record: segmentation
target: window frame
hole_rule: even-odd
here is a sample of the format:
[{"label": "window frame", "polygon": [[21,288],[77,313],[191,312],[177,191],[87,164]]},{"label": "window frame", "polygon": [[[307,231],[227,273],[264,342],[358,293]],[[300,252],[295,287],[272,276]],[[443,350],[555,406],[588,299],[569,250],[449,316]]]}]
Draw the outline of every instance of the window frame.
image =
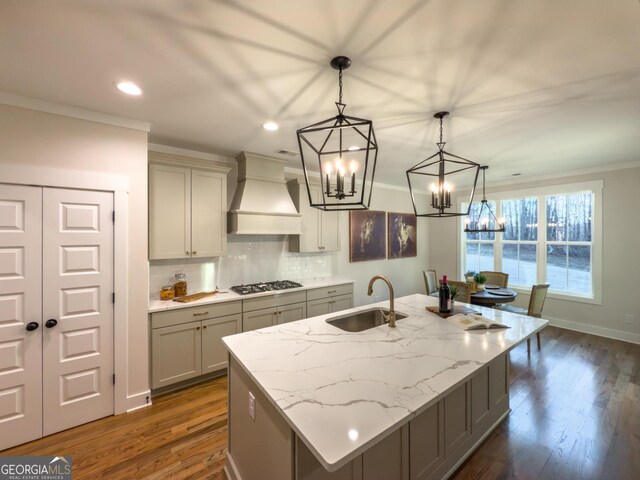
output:
[{"label": "window frame", "polygon": [[[494,268],[498,271],[502,271],[502,244],[536,244],[536,284],[545,283],[547,264],[547,246],[552,244],[578,246],[583,245],[591,245],[591,273],[592,291],[591,295],[549,290],[547,297],[555,299],[602,305],[602,212],[603,180],[591,181],[506,191],[490,193],[487,198],[496,203],[496,217],[500,218],[502,214],[502,201],[511,200],[517,200],[535,197],[538,201],[538,235],[536,241],[505,240],[496,237],[503,234],[496,233],[495,240],[486,242],[494,244]],[[571,242],[547,241],[547,230],[546,211],[547,197],[551,196],[576,194],[582,192],[589,192],[593,194],[592,227],[592,242]],[[466,237],[464,231],[464,217],[460,217],[457,230],[459,253],[457,257],[459,273],[462,279],[466,263]],[[514,285],[509,287],[518,293],[531,294],[530,286]],[[464,196],[458,196],[456,200],[460,209],[466,202]]]}]

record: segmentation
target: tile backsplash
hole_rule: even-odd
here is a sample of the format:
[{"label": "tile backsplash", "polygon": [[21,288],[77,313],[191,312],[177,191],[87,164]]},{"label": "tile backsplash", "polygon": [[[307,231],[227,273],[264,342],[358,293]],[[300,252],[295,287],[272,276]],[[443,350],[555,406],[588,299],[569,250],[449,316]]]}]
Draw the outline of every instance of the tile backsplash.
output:
[{"label": "tile backsplash", "polygon": [[218,285],[222,290],[234,285],[286,279],[296,281],[317,280],[333,276],[336,270],[337,253],[293,253],[288,251],[288,237],[284,235],[227,235],[228,247],[226,256],[204,259],[155,260],[150,262],[150,297],[155,297],[163,285],[172,284],[175,273],[186,273],[189,293],[212,290]]}]

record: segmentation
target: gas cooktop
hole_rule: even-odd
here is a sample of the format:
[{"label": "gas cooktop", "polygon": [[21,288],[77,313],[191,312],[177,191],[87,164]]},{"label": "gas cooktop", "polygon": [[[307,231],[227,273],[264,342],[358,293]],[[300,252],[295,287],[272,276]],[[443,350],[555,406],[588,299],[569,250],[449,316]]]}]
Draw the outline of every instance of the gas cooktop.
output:
[{"label": "gas cooktop", "polygon": [[244,285],[232,286],[230,289],[236,293],[244,295],[269,291],[274,291],[302,287],[302,284],[288,280],[284,280],[280,281],[276,281]]}]

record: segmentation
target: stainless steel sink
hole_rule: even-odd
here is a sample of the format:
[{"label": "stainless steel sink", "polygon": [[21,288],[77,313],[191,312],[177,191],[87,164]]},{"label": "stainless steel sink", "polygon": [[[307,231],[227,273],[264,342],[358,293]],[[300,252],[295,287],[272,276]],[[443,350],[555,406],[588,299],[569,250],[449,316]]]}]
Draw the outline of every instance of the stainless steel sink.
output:
[{"label": "stainless steel sink", "polygon": [[[326,322],[336,327],[348,332],[359,332],[382,325],[386,323],[383,315],[389,315],[389,309],[375,308],[361,311],[345,315],[335,317],[327,319]],[[407,317],[408,315],[395,311],[396,321]]]}]

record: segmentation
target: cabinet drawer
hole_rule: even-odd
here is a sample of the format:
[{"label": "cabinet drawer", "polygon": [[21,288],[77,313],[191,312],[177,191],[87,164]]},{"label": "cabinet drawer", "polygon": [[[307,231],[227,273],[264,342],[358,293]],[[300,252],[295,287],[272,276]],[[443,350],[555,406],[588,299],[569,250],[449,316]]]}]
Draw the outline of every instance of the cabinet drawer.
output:
[{"label": "cabinet drawer", "polygon": [[178,309],[163,312],[151,313],[151,328],[154,329],[168,326],[181,324],[229,315],[238,314],[242,312],[242,306],[241,301],[237,301],[225,302]]},{"label": "cabinet drawer", "polygon": [[351,294],[353,293],[353,284],[341,284],[343,285],[328,286],[319,288],[311,289],[307,291],[307,300],[313,300],[335,296]]},{"label": "cabinet drawer", "polygon": [[271,295],[243,300],[243,312],[245,312],[269,308],[296,303],[305,302],[307,299],[305,291],[296,291],[298,292],[280,293],[276,293]]}]

